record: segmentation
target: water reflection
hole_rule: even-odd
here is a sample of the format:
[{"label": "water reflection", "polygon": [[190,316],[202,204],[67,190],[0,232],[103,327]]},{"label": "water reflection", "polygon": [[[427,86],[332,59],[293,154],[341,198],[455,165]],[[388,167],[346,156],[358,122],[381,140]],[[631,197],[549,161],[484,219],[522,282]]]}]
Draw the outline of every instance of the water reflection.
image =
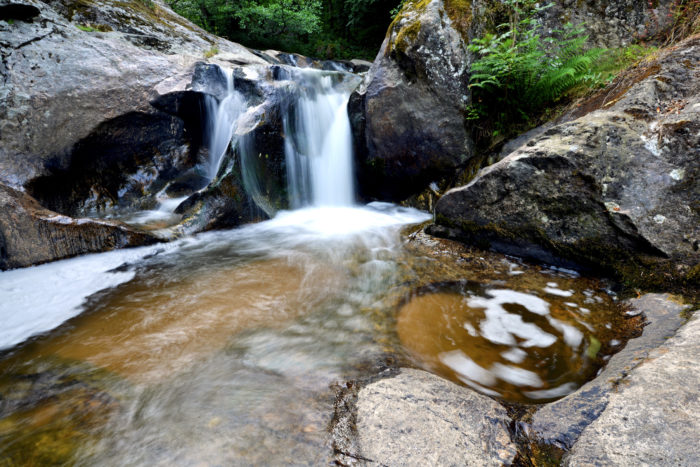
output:
[{"label": "water reflection", "polygon": [[[572,287],[563,288],[551,281],[538,288],[523,291],[464,282],[440,284],[419,290],[400,309],[397,328],[402,343],[421,364],[488,395],[518,402],[541,402],[561,397],[573,391],[593,376],[602,363],[600,352],[601,342],[615,344],[611,323],[618,319],[619,311],[606,293],[586,290],[579,293]],[[572,279],[561,278],[570,283]],[[583,307],[585,302],[590,308]]]},{"label": "water reflection", "polygon": [[[498,397],[522,397],[540,401],[561,396],[593,373],[614,342],[622,342],[613,301],[590,282],[486,253],[449,252],[435,242],[427,253],[413,249],[399,233],[404,226],[426,220],[426,214],[377,203],[369,208],[321,208],[282,213],[271,221],[229,231],[211,232],[159,246],[74,259],[0,275],[0,293],[10,283],[7,305],[0,305],[0,318],[15,327],[0,334],[14,340],[37,334],[0,355],[0,458],[19,464],[142,465],[329,464],[334,454],[326,432],[334,410],[334,384],[375,373],[391,360],[407,366],[399,337],[420,365]],[[401,302],[411,290],[419,290],[400,308]],[[475,279],[480,283],[454,281],[454,277]],[[438,279],[438,286],[424,287]]]}]

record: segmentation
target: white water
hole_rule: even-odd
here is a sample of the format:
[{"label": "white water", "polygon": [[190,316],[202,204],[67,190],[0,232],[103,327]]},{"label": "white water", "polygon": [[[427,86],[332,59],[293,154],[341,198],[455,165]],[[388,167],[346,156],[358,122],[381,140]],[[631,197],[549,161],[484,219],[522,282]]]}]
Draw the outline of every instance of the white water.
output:
[{"label": "white water", "polygon": [[[181,269],[204,260],[214,268],[226,258],[247,255],[295,258],[301,251],[312,250],[318,255],[340,262],[358,248],[365,248],[369,251],[398,248],[397,232],[401,226],[426,221],[430,216],[414,209],[397,207],[387,203],[373,203],[366,207],[337,207],[311,208],[281,212],[273,220],[244,226],[235,230],[205,233],[166,244],[83,256],[28,268],[0,272],[0,350],[12,347],[35,335],[50,331],[84,311],[89,297],[132,280],[136,269],[148,266],[147,257],[156,253],[156,258],[167,257]],[[113,269],[128,263],[128,268]]]},{"label": "white water", "polygon": [[87,255],[75,258],[32,267],[7,271],[0,274],[0,350],[20,343],[32,336],[51,330],[81,312],[86,298],[101,290],[115,287],[134,278],[134,271],[111,271],[126,262],[135,260],[155,251],[155,247],[145,247],[140,249],[122,250],[105,253]]},{"label": "white water", "polygon": [[346,109],[350,91],[335,87],[332,74],[309,70],[298,71],[295,77],[300,85],[300,92],[296,104],[284,118],[284,131],[287,136],[285,147],[290,205],[295,208],[311,205],[316,206],[351,206],[354,202],[351,128]]},{"label": "white water", "polygon": [[210,96],[205,96],[206,110],[208,121],[207,126],[210,132],[209,137],[209,159],[206,168],[206,176],[212,181],[218,173],[221,163],[234,136],[238,118],[247,111],[247,103],[245,97],[234,89],[233,71],[222,69],[227,76],[227,96],[220,102]]},{"label": "white water", "polygon": [[122,221],[130,225],[143,227],[160,222],[169,225],[176,224],[182,217],[175,213],[176,208],[189,197],[186,196],[174,198],[170,198],[163,194],[159,194],[157,198],[158,205],[155,209],[149,210],[139,211],[127,217],[121,218]]},{"label": "white water", "polygon": [[[394,237],[399,226],[425,221],[429,216],[416,210],[400,208],[386,203],[376,203],[365,208],[354,207],[351,130],[347,113],[347,104],[350,91],[336,86],[339,74],[309,70],[295,70],[293,74],[299,85],[298,100],[284,120],[290,204],[299,210],[281,212],[272,220],[223,233],[205,234],[171,243],[165,248],[172,254],[186,258],[189,251],[217,248],[279,252],[313,247],[320,254],[333,257],[340,261],[361,243],[368,249],[387,248],[387,235]],[[82,312],[87,298],[99,291],[112,288],[133,279],[134,272],[111,272],[115,267],[125,262],[141,265],[144,257],[156,251],[155,246],[80,257],[31,268],[0,273],[0,349],[11,347],[34,335],[49,331]],[[213,97],[207,101],[210,136],[210,157],[206,170],[210,180],[216,177],[223,158],[236,133],[237,120],[247,111],[245,98],[233,88],[232,72],[227,70],[228,90],[226,98],[219,103]],[[162,200],[159,209],[143,213],[144,219],[134,219],[140,222],[156,220],[169,215],[181,200]],[[257,187],[257,181],[242,167],[247,188]],[[259,194],[249,192],[259,204],[263,201]],[[245,153],[248,141],[241,140],[241,150]]]}]

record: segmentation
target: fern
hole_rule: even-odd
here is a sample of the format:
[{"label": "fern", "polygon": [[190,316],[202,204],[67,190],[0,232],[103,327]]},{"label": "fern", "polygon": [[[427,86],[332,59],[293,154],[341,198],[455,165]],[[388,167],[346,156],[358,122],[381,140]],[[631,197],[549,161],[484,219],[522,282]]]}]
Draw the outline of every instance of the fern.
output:
[{"label": "fern", "polygon": [[596,60],[603,51],[599,49],[586,50],[587,37],[582,27],[575,27],[568,24],[545,39],[540,36],[540,26],[535,19],[536,14],[552,5],[539,6],[534,0],[504,0],[509,9],[509,21],[498,26],[496,34],[487,34],[472,41],[469,48],[476,56],[471,65],[470,84],[472,91],[472,104],[467,110],[467,118],[495,127],[494,133],[508,133],[507,125],[527,123],[558,101],[571,89],[583,85],[597,85],[600,81],[600,76],[592,71]]}]

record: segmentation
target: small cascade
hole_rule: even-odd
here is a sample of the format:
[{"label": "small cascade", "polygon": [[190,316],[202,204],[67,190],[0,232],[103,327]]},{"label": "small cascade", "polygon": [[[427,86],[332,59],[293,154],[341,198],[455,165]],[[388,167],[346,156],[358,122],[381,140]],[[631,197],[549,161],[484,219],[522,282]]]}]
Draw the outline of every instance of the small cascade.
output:
[{"label": "small cascade", "polygon": [[[289,207],[293,209],[310,206],[352,206],[354,202],[351,129],[347,111],[347,105],[353,82],[352,74],[341,72],[283,67],[276,70],[275,83],[270,83],[270,88],[285,94],[281,109]],[[265,195],[264,169],[260,167],[259,155],[251,134],[237,129],[249,109],[245,96],[235,89],[232,70],[222,70],[227,77],[227,95],[220,103],[213,96],[206,96],[210,155],[205,171],[210,181],[218,174],[223,159],[230,145],[236,146],[240,159],[240,169],[246,191],[259,207],[272,216],[276,211]]]},{"label": "small cascade", "polygon": [[220,103],[212,96],[205,96],[205,101],[208,119],[209,137],[209,158],[205,170],[205,174],[211,181],[215,178],[219,170],[223,158],[235,133],[237,120],[247,109],[247,103],[244,95],[235,90],[232,70],[221,68],[227,78],[227,95]]},{"label": "small cascade", "polygon": [[351,206],[354,202],[351,129],[347,111],[347,107],[350,91],[341,86],[336,86],[339,73],[330,73],[313,70],[297,70],[293,76],[299,87],[297,99],[290,107],[283,121],[286,138],[285,149],[290,203],[292,208],[307,206]]}]

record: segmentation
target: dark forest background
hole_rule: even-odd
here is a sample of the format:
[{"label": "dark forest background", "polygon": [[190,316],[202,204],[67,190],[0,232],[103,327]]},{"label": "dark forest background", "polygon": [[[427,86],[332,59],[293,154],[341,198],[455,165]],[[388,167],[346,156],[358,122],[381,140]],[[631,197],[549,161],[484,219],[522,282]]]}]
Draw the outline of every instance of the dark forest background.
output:
[{"label": "dark forest background", "polygon": [[401,0],[167,0],[168,4],[176,11],[210,32],[250,47],[262,49],[270,48],[288,52],[296,52],[319,58],[330,59],[357,58],[373,59],[381,44],[389,24],[399,8]]}]

